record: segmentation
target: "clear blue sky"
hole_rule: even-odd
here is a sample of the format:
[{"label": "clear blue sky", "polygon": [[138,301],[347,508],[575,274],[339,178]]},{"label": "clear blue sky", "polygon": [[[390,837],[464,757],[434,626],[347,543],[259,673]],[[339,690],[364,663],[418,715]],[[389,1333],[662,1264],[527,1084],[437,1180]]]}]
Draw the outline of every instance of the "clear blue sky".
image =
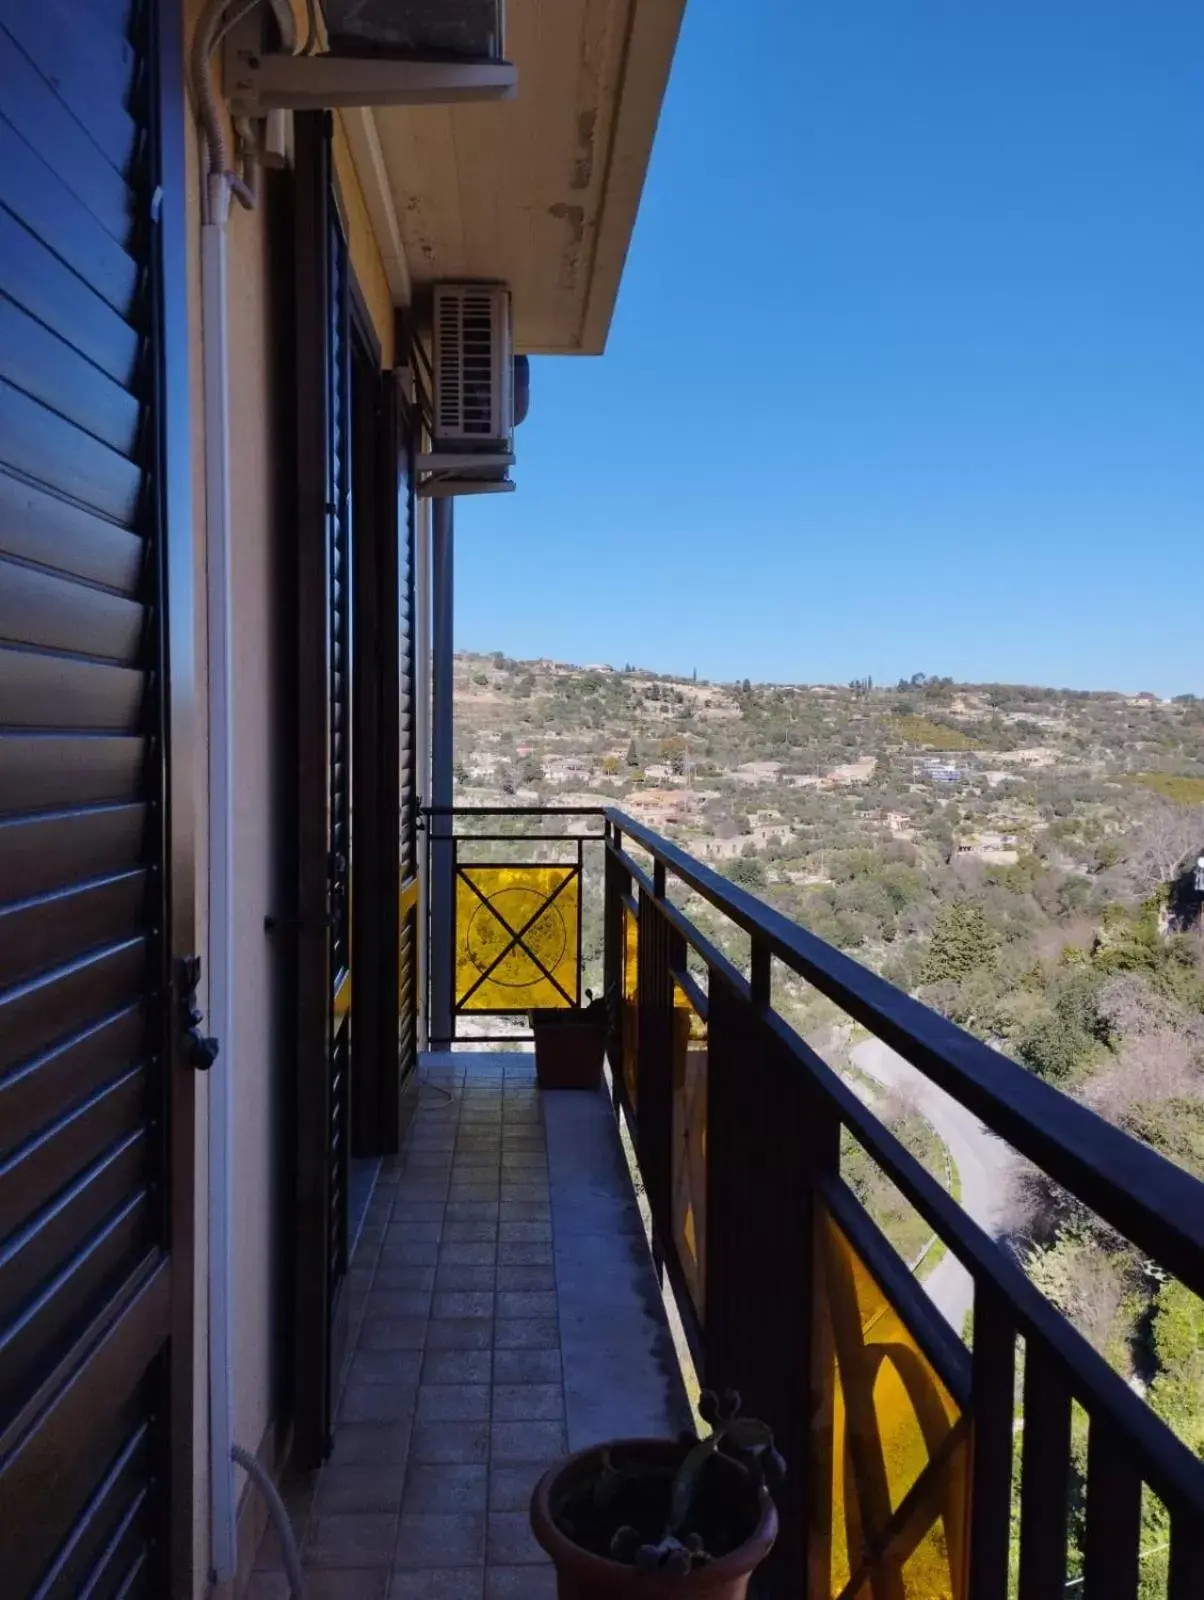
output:
[{"label": "clear blue sky", "polygon": [[690,0],[606,357],[534,361],[531,416],[519,433],[516,495],[460,503],[457,527],[457,634],[461,647],[776,681],[890,680],[916,672],[1083,687],[1204,692],[1204,0]]}]

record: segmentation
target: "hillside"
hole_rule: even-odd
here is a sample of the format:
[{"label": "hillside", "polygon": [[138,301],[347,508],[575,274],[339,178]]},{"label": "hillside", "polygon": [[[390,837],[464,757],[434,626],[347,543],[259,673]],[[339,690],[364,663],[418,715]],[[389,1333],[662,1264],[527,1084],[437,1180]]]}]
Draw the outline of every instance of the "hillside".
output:
[{"label": "hillside", "polygon": [[[1157,951],[1186,952],[1172,986],[1176,1005],[1201,1002],[1200,941],[1184,934],[1199,905],[1182,870],[1204,849],[1204,702],[991,685],[967,686],[923,676],[891,688],[712,684],[639,672],[465,655],[457,659],[457,797],[462,804],[614,804],[679,842],[789,915],[1046,1075],[1072,1085],[1100,1063],[1108,1029],[1077,1014],[1066,994],[1135,959],[1116,950],[1152,936]],[[787,983],[786,1008],[809,1035],[833,1018],[821,999]],[[709,932],[721,932],[699,902],[692,907]]]},{"label": "hillside", "polygon": [[[619,805],[797,920],[1204,1177],[1204,939],[1191,869],[1204,848],[1204,699],[1072,692],[1012,685],[964,685],[920,675],[890,688],[699,683],[631,669],[511,661],[496,655],[457,659],[457,800],[463,804]],[[1014,1249],[1043,1288],[1197,1449],[1204,1448],[1204,1309],[1176,1285],[1159,1282],[1129,1244],[1017,1168],[1006,1228]],[[778,971],[774,1002],[833,1065],[852,1075],[856,1032],[806,985]],[[906,1217],[870,1172],[859,1180],[902,1254],[916,1245]],[[747,944],[697,896],[682,895],[691,917],[740,965]],[[600,981],[600,884],[590,873],[584,934],[587,981]],[[913,1134],[924,1122],[905,1104],[892,1111]],[[1148,1507],[1148,1544],[1157,1546],[1161,1508]],[[1149,1562],[1143,1592],[1157,1593],[1158,1561]]]}]

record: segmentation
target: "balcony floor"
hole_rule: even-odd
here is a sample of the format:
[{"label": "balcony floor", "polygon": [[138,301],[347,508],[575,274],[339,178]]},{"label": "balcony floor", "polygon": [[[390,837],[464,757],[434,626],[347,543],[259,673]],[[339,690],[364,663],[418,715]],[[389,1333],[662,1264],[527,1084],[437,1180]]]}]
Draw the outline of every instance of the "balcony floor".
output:
[{"label": "balcony floor", "polygon": [[[679,1370],[612,1115],[604,1093],[539,1093],[530,1055],[466,1053],[423,1058],[418,1105],[401,1156],[383,1164],[352,1263],[354,1356],[339,1410],[332,1456],[313,1480],[291,1486],[286,1496],[302,1548],[310,1600],[539,1600],[556,1592],[552,1572],[528,1531],[529,1492],[551,1459],[611,1436],[676,1433],[690,1422]],[[249,1600],[288,1600],[277,1540],[269,1529],[248,1594]]]}]

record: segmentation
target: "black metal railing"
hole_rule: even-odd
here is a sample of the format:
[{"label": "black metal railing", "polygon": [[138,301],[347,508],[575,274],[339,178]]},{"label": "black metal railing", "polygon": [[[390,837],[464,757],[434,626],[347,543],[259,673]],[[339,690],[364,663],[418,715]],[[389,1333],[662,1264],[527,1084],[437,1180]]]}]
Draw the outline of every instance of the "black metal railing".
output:
[{"label": "black metal railing", "polygon": [[[1009,1249],[989,1236],[774,1008],[774,961],[805,980],[971,1111],[986,1126],[1198,1296],[1204,1294],[1204,1184],[862,967],[628,816],[605,811],[604,953],[615,1108],[629,1125],[650,1208],[654,1258],[674,1292],[698,1374],[708,1387],[739,1389],[746,1411],[769,1420],[790,1466],[771,1590],[821,1600],[979,1600],[1135,1597],[1139,1594],[1143,1495],[1153,1493],[1168,1511],[1165,1594],[1172,1600],[1204,1597],[1204,1465],[1031,1282]],[[970,1348],[946,1322],[841,1175],[842,1131],[871,1156],[972,1278],[973,1328]],[[691,891],[749,938],[747,976],[674,903]],[[1086,1467],[1075,1484],[1075,1455],[1086,1415]],[[1070,1579],[1068,1561],[1077,1541],[1082,1572]]]}]

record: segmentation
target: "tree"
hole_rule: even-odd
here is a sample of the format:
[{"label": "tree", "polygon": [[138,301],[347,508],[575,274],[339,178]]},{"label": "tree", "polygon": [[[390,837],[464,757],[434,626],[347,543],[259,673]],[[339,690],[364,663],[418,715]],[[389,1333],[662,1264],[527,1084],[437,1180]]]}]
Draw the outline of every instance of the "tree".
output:
[{"label": "tree", "polygon": [[922,981],[926,984],[952,980],[958,982],[976,969],[993,966],[999,946],[999,936],[989,922],[982,907],[974,901],[960,900],[952,903],[942,912],[936,923],[922,973]]},{"label": "tree", "polygon": [[1032,1247],[1024,1260],[1025,1271],[1040,1290],[1119,1371],[1125,1372],[1129,1365],[1128,1347],[1129,1322],[1125,1303],[1131,1288],[1135,1261],[1126,1250],[1109,1250],[1098,1231],[1085,1224],[1073,1224],[1063,1230],[1049,1247]]},{"label": "tree", "polygon": [[660,741],[659,752],[662,760],[669,763],[674,773],[681,773],[684,769],[687,746],[685,739],[680,735],[668,735]]},{"label": "tree", "polygon": [[1149,894],[1174,880],[1188,857],[1204,849],[1204,808],[1195,806],[1187,807],[1159,800],[1150,807],[1131,845],[1128,860],[1139,890],[1144,894]]},{"label": "tree", "polygon": [[733,859],[726,865],[726,875],[733,883],[750,890],[762,889],[766,883],[766,875],[763,863],[754,856],[742,856]]}]

